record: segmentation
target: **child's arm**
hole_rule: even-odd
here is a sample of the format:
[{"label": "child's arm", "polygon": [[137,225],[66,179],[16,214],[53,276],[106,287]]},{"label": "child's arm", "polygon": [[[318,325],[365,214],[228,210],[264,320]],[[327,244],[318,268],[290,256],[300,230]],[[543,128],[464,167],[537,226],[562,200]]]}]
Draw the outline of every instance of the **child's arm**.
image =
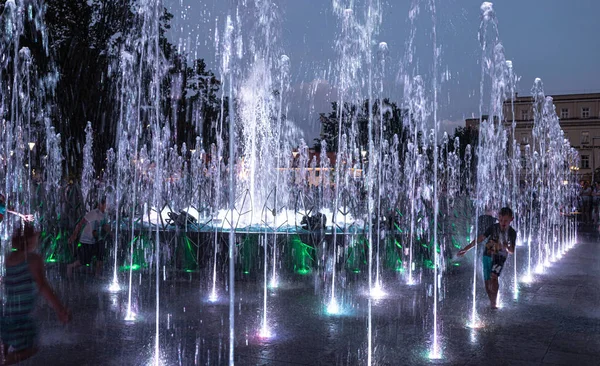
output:
[{"label": "child's arm", "polygon": [[514,244],[512,241],[507,243],[504,246],[508,253],[510,254],[514,254]]},{"label": "child's arm", "polygon": [[486,236],[482,235],[481,235],[476,239],[474,240],[468,245],[464,248],[460,250],[459,251],[457,254],[459,256],[463,256],[468,251],[476,245],[476,243],[481,243],[484,239],[485,241]]},{"label": "child's arm", "polygon": [[31,270],[33,278],[37,285],[40,293],[45,297],[57,314],[58,317],[61,322],[66,323],[70,320],[70,314],[67,308],[63,306],[63,305],[53,291],[46,279],[44,272],[44,267],[42,257],[36,254],[29,254],[28,258],[30,270]]},{"label": "child's arm", "polygon": [[25,221],[26,221],[30,222],[34,220],[34,216],[30,214],[22,214],[18,212],[10,210],[7,209],[6,212],[20,217]]},{"label": "child's arm", "polygon": [[86,218],[82,218],[77,224],[72,234],[69,238],[68,240],[69,244],[73,244],[77,239],[79,235],[82,228],[87,222],[85,219]]}]

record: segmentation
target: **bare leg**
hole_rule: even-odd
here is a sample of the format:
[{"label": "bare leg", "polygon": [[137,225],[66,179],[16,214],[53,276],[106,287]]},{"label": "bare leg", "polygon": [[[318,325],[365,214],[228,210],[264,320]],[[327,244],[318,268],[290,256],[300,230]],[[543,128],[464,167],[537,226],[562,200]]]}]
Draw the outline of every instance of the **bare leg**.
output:
[{"label": "bare leg", "polygon": [[491,306],[492,310],[497,308],[497,304],[496,304],[499,287],[498,278],[498,276],[494,273],[491,274],[490,286],[490,290],[491,294],[490,298]]},{"label": "bare leg", "polygon": [[72,263],[67,265],[67,277],[70,278],[72,277],[73,270],[74,270],[80,267],[81,266],[81,262],[78,260],[76,260],[76,261]]},{"label": "bare leg", "polygon": [[103,261],[96,261],[96,265],[95,272],[96,277],[100,277],[102,274]]},{"label": "bare leg", "polygon": [[491,281],[493,280],[485,280],[485,286],[486,292],[490,301],[491,304],[493,304],[493,298]]}]

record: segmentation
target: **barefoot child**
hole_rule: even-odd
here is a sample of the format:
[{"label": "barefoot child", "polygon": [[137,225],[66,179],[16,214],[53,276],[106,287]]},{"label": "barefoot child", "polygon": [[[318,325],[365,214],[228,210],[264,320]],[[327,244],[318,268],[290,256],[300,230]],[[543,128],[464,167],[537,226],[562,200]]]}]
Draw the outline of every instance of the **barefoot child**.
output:
[{"label": "barefoot child", "polygon": [[516,232],[510,225],[513,219],[513,213],[510,208],[505,207],[500,210],[498,218],[498,223],[489,226],[482,235],[458,252],[458,256],[462,256],[477,243],[482,243],[485,239],[489,239],[486,245],[483,255],[483,272],[485,283],[485,288],[489,298],[491,308],[496,310],[497,306],[496,302],[499,286],[498,279],[508,255],[514,253],[514,249],[516,238]]},{"label": "barefoot child", "polygon": [[4,280],[4,288],[5,294],[3,311],[0,323],[0,333],[2,341],[2,350],[4,354],[3,364],[11,364],[19,362],[32,356],[37,352],[36,343],[36,325],[32,317],[32,312],[34,308],[37,292],[44,296],[56,312],[60,322],[67,323],[70,319],[70,313],[60,302],[45,278],[43,261],[41,256],[32,252],[37,248],[39,235],[30,224],[26,224],[23,229],[17,228],[12,237],[12,250],[5,260],[6,270]]}]

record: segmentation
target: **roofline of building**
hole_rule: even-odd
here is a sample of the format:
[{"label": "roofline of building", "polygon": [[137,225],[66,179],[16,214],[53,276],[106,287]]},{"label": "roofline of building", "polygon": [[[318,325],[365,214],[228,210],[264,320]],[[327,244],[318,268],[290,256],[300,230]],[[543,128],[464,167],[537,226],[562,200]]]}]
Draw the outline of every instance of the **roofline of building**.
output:
[{"label": "roofline of building", "polygon": [[[563,94],[545,95],[552,97],[554,101],[580,101],[593,100],[600,99],[600,92],[596,92],[594,93],[589,93],[567,94]],[[509,104],[512,102],[515,103],[530,103],[534,100],[532,96],[523,96],[519,97],[518,94],[515,98],[506,100],[504,103]]]}]

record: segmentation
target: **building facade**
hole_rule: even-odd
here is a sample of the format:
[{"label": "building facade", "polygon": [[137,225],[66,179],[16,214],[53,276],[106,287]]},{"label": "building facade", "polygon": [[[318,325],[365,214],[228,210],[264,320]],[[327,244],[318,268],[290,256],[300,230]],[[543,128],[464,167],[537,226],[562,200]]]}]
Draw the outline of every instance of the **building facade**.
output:
[{"label": "building facade", "polygon": [[[559,119],[561,128],[572,147],[576,149],[580,157],[578,174],[582,179],[600,181],[600,174],[594,170],[600,168],[600,93],[587,93],[585,94],[576,94],[556,95],[552,96],[555,109]],[[513,120],[513,110],[516,123],[515,136],[516,141],[523,146],[532,142],[533,116],[533,100],[532,96],[522,97],[517,96],[512,101],[508,100],[504,103],[503,114],[503,124],[510,126]],[[466,127],[479,128],[479,118],[466,119]]]}]

